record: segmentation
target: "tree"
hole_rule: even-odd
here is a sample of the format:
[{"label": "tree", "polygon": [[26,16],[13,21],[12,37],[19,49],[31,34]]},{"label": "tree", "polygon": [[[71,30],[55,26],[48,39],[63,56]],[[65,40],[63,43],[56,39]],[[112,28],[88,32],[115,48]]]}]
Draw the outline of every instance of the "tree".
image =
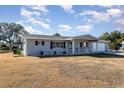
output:
[{"label": "tree", "polygon": [[13,44],[21,41],[19,40],[21,39],[20,35],[25,34],[29,34],[25,31],[24,27],[19,24],[11,23],[0,23],[0,40],[6,42],[8,44],[9,44],[11,50],[12,48]]},{"label": "tree", "polygon": [[107,32],[105,33],[101,36],[100,37],[101,40],[105,40],[110,41],[110,48],[113,49],[118,50],[120,48],[122,40],[121,40],[123,36],[121,32],[119,31],[114,31],[110,33]]},{"label": "tree", "polygon": [[52,36],[62,36],[58,33],[56,33]]},{"label": "tree", "polygon": [[104,32],[106,33],[103,33],[102,37],[101,35],[100,38],[102,40],[106,40],[107,41],[111,40],[111,36],[108,32]]}]

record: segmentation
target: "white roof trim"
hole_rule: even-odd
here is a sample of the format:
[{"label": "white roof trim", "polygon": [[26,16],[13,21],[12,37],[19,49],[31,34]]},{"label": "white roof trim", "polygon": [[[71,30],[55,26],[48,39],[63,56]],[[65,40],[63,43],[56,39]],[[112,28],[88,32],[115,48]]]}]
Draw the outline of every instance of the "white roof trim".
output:
[{"label": "white roof trim", "polygon": [[36,38],[30,37],[23,37],[26,39],[36,39],[49,40],[64,40],[62,41],[67,40],[72,40],[73,38],[62,39],[58,39],[50,38],[52,39],[48,38],[38,38],[34,37]]}]

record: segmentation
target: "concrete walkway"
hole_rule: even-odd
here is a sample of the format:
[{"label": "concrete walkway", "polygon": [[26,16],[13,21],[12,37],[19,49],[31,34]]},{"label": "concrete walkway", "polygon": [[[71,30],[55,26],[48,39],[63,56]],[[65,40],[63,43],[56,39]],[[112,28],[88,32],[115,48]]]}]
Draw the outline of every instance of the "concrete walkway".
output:
[{"label": "concrete walkway", "polygon": [[124,56],[124,52],[106,52],[107,54],[111,54]]}]

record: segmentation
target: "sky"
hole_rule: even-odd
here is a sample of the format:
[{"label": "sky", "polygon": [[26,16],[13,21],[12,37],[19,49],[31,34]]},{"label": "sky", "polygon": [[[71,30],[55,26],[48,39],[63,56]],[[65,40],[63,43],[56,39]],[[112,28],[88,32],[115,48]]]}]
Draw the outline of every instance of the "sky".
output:
[{"label": "sky", "polygon": [[23,25],[25,29],[25,30],[31,34],[38,34],[51,35],[56,33],[60,33],[63,36],[75,36],[79,35],[90,34],[95,36],[98,37],[104,33],[105,32],[110,32],[116,30],[120,30],[118,31],[124,32],[124,6],[106,5],[40,5],[42,6],[36,5],[31,6],[11,5],[1,5],[0,8],[0,22],[6,22],[10,23],[12,22]]}]

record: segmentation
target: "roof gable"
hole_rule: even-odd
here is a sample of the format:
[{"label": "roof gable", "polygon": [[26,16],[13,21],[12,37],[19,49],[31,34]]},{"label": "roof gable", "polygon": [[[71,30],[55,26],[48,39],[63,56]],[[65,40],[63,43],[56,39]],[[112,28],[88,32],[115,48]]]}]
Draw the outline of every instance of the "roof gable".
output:
[{"label": "roof gable", "polygon": [[91,35],[87,34],[86,35],[82,35],[74,37],[74,39],[78,39],[91,40],[97,40],[97,38]]}]

